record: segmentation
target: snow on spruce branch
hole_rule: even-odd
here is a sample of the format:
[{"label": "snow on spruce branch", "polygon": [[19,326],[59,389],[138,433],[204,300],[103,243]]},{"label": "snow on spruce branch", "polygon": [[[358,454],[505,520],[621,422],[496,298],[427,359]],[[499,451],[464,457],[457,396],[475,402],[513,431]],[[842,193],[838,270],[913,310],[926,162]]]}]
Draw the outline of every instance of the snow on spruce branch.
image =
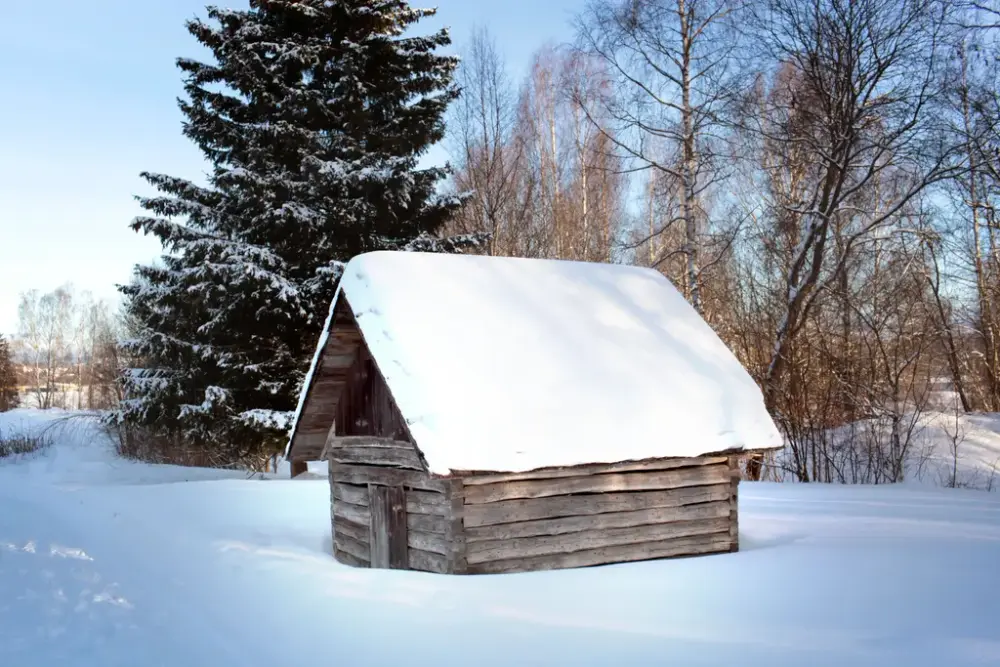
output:
[{"label": "snow on spruce branch", "polygon": [[426,233],[421,233],[418,237],[397,248],[400,250],[410,252],[453,253],[483,248],[489,241],[492,234],[486,233],[473,233],[440,238],[435,237]]}]

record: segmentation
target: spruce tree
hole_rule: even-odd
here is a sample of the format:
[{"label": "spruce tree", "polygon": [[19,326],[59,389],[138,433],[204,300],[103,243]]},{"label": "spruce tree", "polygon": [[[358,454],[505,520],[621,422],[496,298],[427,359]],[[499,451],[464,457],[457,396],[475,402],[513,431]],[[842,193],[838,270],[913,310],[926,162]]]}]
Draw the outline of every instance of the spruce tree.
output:
[{"label": "spruce tree", "polygon": [[417,167],[420,154],[442,138],[444,110],[457,94],[452,79],[457,60],[436,53],[450,42],[446,30],[427,36],[404,36],[411,26],[435,11],[411,8],[402,0],[251,0],[249,10],[208,9],[209,21],[191,20],[186,27],[213,54],[213,63],[180,58],[187,96],[179,104],[185,118],[184,133],[200,147],[212,168],[206,184],[149,172],[142,176],[162,194],[139,200],[149,214],[135,219],[133,229],[157,236],[167,251],[159,265],[138,267],[133,282],[122,288],[136,333],[127,351],[143,362],[126,374],[126,399],[117,416],[120,421],[183,437],[189,443],[214,448],[229,461],[244,460],[268,451],[281,440],[344,262],[360,252],[417,246],[422,250],[441,250],[435,234],[461,202],[435,195],[445,169]]},{"label": "spruce tree", "polygon": [[9,411],[19,406],[18,377],[9,341],[0,333],[0,412]]}]

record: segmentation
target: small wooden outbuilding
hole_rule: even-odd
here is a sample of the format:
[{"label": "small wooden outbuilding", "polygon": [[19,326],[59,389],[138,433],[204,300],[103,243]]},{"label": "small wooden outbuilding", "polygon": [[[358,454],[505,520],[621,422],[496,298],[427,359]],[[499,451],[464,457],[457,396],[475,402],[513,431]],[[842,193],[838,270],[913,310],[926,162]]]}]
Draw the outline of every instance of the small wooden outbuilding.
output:
[{"label": "small wooden outbuilding", "polygon": [[572,567],[739,550],[737,457],[747,451],[778,448],[782,440],[764,407],[759,389],[730,351],[664,277],[653,270],[605,264],[451,255],[379,252],[358,256],[347,265],[303,392],[286,455],[296,475],[310,461],[329,460],[334,557],[353,566],[421,570],[442,573],[496,573]]}]

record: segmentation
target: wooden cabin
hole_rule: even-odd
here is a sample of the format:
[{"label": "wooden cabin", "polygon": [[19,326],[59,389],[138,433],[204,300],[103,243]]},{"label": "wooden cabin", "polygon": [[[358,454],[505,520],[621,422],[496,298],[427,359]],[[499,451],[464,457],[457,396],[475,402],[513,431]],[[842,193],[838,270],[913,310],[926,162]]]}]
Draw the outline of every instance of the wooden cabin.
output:
[{"label": "wooden cabin", "polygon": [[296,475],[309,461],[328,460],[334,554],[338,561],[356,566],[452,573],[504,573],[738,551],[738,455],[781,446],[780,435],[764,408],[759,389],[733,355],[664,277],[648,269],[591,263],[415,253],[379,252],[358,256],[347,265],[301,398],[286,455]]}]

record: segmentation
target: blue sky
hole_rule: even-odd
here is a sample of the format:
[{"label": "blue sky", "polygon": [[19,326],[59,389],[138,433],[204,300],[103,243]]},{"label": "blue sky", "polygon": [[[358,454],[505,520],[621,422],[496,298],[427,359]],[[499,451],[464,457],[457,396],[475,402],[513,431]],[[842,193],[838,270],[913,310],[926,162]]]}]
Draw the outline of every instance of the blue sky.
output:
[{"label": "blue sky", "polygon": [[[0,332],[15,332],[18,293],[34,288],[47,291],[68,282],[101,298],[116,299],[115,283],[127,282],[133,265],[153,260],[161,250],[155,240],[132,232],[127,224],[139,211],[132,196],[149,192],[137,174],[145,169],[196,179],[206,170],[196,147],[180,135],[181,117],[174,102],[181,93],[181,78],[173,63],[178,56],[204,57],[204,52],[183,28],[185,19],[204,14],[205,0],[50,0],[7,4],[0,19],[0,179]],[[570,19],[586,0],[438,0],[439,16],[425,22],[427,30],[450,25],[456,49],[461,47],[477,24],[489,26],[516,76],[526,70],[532,53],[547,42],[565,41],[571,37]],[[243,8],[246,0],[218,0],[215,4]]]}]

